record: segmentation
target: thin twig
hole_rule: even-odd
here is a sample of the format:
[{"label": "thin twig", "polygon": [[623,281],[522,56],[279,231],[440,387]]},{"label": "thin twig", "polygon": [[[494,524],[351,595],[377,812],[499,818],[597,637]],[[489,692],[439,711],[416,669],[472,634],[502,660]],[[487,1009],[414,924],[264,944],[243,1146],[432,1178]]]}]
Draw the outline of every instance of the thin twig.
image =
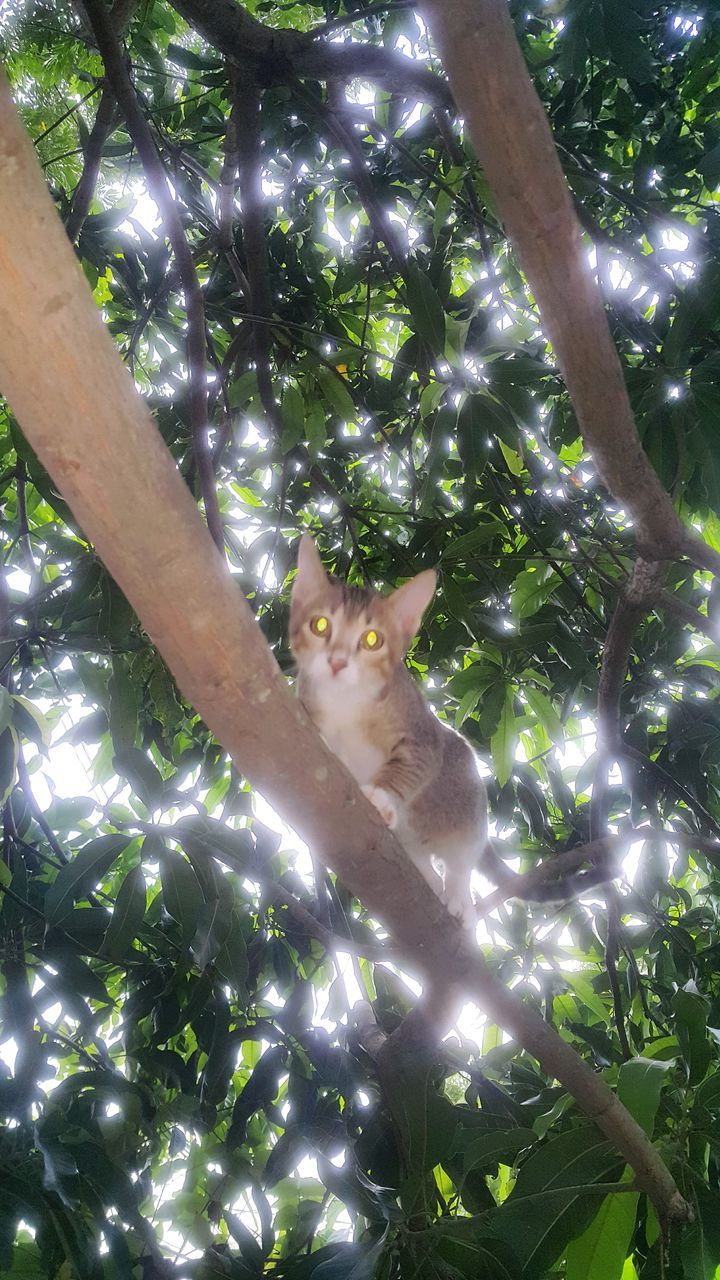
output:
[{"label": "thin twig", "polygon": [[69,238],[73,243],[79,234],[87,216],[97,183],[104,146],[111,133],[116,119],[117,105],[115,95],[109,86],[105,85],[84,153],[85,160],[82,174],[73,194],[71,209],[66,222],[66,230]]},{"label": "thin twig", "polygon": [[246,273],[249,287],[258,388],[262,405],[275,438],[279,440],[282,433],[280,411],[273,390],[271,371],[271,353],[273,309],[269,277],[269,264],[263,220],[262,163],[258,118],[260,106],[260,92],[256,80],[247,72],[237,72],[232,82],[233,108],[241,205],[241,222]]}]

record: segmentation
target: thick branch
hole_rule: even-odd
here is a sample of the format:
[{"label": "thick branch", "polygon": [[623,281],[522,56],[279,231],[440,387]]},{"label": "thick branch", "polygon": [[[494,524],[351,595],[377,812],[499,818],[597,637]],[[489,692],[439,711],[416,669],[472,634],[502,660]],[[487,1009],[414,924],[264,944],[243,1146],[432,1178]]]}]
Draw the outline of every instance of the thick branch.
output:
[{"label": "thick branch", "polygon": [[[601,296],[588,264],[581,230],[546,117],[518,47],[506,0],[424,0],[424,10],[471,140],[492,189],[497,206],[537,302],[574,405],[581,430],[603,482],[634,522],[639,550],[648,559],[674,558],[686,553],[695,563],[713,549],[698,550],[698,541],[683,528],[669,497],[644,453],[632,415],[619,359],[613,344]],[[716,572],[720,556],[711,553]]]},{"label": "thick branch", "polygon": [[174,252],[183,288],[188,322],[187,349],[190,412],[194,454],[208,525],[216,545],[222,552],[224,540],[217,496],[208,431],[204,300],[193,259],[176,204],[168,185],[163,164],[146,119],[140,108],[105,0],[86,0],[85,6],[113,93],[125,117],[128,129],[136,147]]},{"label": "thick branch", "polygon": [[665,576],[665,565],[661,562],[649,562],[639,558],[634,565],[632,573],[616,605],[606,637],[602,660],[598,691],[598,732],[603,749],[611,751],[619,742],[621,737],[621,720],[620,699],[625,680],[635,632],[643,619],[656,602]]},{"label": "thick branch", "polygon": [[547,1074],[560,1080],[634,1168],[638,1185],[651,1196],[662,1220],[688,1218],[690,1211],[658,1153],[609,1088],[539,1014],[491,975],[475,942],[448,913],[292,697],[253,616],[207,533],[196,507],[104,327],[48,193],[32,147],[18,122],[5,80],[0,80],[0,293],[0,383],[22,429],[177,679],[180,688],[250,781],[392,933],[397,946],[434,986],[466,988],[541,1064]]},{"label": "thick branch", "polygon": [[450,95],[444,82],[427,68],[400,54],[382,47],[349,42],[339,43],[318,38],[311,32],[265,27],[233,0],[171,0],[173,7],[212,45],[246,71],[254,70],[261,84],[281,83],[289,84],[298,77],[309,77],[323,81],[334,79],[347,80],[358,77],[383,83],[391,90],[447,107],[451,105]]}]

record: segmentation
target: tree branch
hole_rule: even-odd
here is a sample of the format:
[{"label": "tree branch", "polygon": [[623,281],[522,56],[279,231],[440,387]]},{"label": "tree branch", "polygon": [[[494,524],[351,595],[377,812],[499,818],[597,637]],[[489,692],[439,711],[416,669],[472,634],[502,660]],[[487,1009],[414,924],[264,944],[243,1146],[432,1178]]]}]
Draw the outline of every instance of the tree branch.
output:
[{"label": "tree branch", "polygon": [[[75,242],[87,216],[97,183],[104,146],[113,129],[117,113],[116,97],[107,82],[103,87],[102,95],[85,150],[83,171],[74,193],[70,212],[66,224],[66,231],[71,242]],[[110,17],[113,29],[118,36],[122,35],[134,8],[135,0],[115,0]]]},{"label": "tree branch", "polygon": [[638,1185],[651,1196],[661,1220],[686,1220],[692,1214],[658,1152],[606,1084],[517,992],[507,990],[489,970],[475,942],[446,910],[291,695],[249,607],[208,536],[194,502],[115,349],[56,214],[32,148],[16,116],[5,79],[0,80],[0,236],[5,250],[0,263],[0,383],[24,433],[168,664],[181,690],[245,775],[354,894],[391,929],[395,944],[434,986],[465,989],[567,1089],[634,1168]]},{"label": "tree branch", "polygon": [[147,122],[139,106],[110,14],[104,0],[85,0],[85,6],[106,71],[108,82],[125,118],[129,132],[137,149],[150,186],[150,192],[157,205],[174,252],[184,293],[188,324],[187,346],[190,416],[195,461],[209,529],[218,549],[224,551],[224,539],[216,489],[208,431],[204,298],[190,249],[175,201],[170,191],[163,164]]},{"label": "tree branch", "polygon": [[93,125],[85,149],[85,160],[82,174],[73,194],[72,205],[66,224],[66,231],[72,243],[76,240],[87,216],[97,183],[104,146],[112,130],[116,116],[116,99],[111,89],[106,85],[103,91]]},{"label": "tree branch", "polygon": [[246,274],[249,286],[249,309],[252,315],[253,342],[260,399],[275,439],[279,441],[282,431],[280,412],[274,393],[271,371],[272,329],[273,309],[269,275],[269,264],[263,217],[262,162],[259,128],[260,90],[254,76],[242,70],[231,77],[231,88],[233,96],[232,117],[234,124],[241,207],[241,223]]},{"label": "tree branch", "polygon": [[498,209],[537,302],[575,408],[580,428],[603,482],[633,522],[639,551],[648,561],[684,556],[719,571],[720,556],[685,530],[639,439],[600,292],[588,265],[580,227],[547,119],[519,49],[506,0],[424,0],[424,10],[471,140],[492,189]]},{"label": "tree branch", "polygon": [[261,86],[277,83],[290,84],[298,77],[308,77],[323,81],[334,79],[347,80],[359,77],[386,84],[389,89],[448,107],[452,102],[446,84],[430,70],[405,56],[382,47],[349,42],[340,43],[319,38],[315,32],[301,32],[294,29],[265,27],[233,0],[171,0],[172,6],[212,45],[246,71],[254,70]]}]

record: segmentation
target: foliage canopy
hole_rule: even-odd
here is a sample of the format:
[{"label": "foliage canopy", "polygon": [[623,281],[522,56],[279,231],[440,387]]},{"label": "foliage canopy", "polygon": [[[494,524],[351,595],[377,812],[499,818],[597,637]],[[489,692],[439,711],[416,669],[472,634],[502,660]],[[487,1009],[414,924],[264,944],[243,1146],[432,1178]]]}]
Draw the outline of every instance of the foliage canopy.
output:
[{"label": "foliage canopy", "polygon": [[[606,1079],[660,1148],[697,1217],[664,1256],[653,1210],[623,1183],[623,1164],[562,1090],[496,1028],[467,1013],[444,1058],[400,1085],[383,1076],[350,1010],[358,995],[372,1003],[379,1035],[390,1034],[417,999],[365,912],[269,815],[191,710],[9,414],[0,408],[1,615],[0,792],[3,806],[0,1268],[11,1276],[281,1276],[288,1280],[440,1277],[711,1278],[720,1264],[717,855],[710,842],[720,836],[718,586],[684,562],[669,566],[665,595],[639,625],[622,696],[623,749],[605,800],[612,829],[671,828],[687,837],[678,849],[655,837],[636,838],[619,887],[622,928],[602,891],[550,910],[507,902],[486,922],[482,945],[502,980],[519,988]],[[276,51],[234,68],[206,37],[203,0],[140,0],[121,28],[137,99],[165,165],[204,298],[212,465],[229,566],[285,670],[287,598],[298,533],[313,530],[329,565],[353,580],[393,585],[424,566],[440,565],[439,598],[410,658],[438,713],[465,732],[488,767],[492,819],[523,869],[590,839],[598,675],[610,618],[633,562],[633,528],[597,482],[529,290],[495,216],[493,198],[452,114],[422,21],[408,4],[248,2],[244,10],[266,28],[319,32],[314,74]],[[519,40],[550,120],[607,307],[645,449],[684,518],[720,552],[720,327],[717,196],[720,179],[720,17],[711,3],[684,8],[645,0],[531,0],[511,6]],[[62,218],[76,225],[78,255],[97,302],[183,476],[202,500],[202,449],[188,387],[186,294],[124,118],[105,84],[87,7],[17,0],[0,25],[5,65]],[[368,49],[400,54],[390,82],[361,57]],[[341,38],[354,41],[342,77],[321,74]],[[438,73],[436,95],[415,74],[420,64]]]}]

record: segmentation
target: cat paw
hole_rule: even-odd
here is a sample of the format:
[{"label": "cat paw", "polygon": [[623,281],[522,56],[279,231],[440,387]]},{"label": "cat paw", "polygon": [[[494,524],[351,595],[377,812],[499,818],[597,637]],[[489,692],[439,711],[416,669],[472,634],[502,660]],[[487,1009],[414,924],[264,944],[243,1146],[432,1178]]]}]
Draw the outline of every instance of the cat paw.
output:
[{"label": "cat paw", "polygon": [[397,824],[397,808],[393,797],[385,790],[372,784],[365,784],[360,788],[365,796],[375,807],[388,828],[394,829]]},{"label": "cat paw", "polygon": [[450,914],[460,920],[465,929],[474,933],[477,925],[477,912],[474,901],[469,893],[455,890],[441,892],[441,898]]}]

